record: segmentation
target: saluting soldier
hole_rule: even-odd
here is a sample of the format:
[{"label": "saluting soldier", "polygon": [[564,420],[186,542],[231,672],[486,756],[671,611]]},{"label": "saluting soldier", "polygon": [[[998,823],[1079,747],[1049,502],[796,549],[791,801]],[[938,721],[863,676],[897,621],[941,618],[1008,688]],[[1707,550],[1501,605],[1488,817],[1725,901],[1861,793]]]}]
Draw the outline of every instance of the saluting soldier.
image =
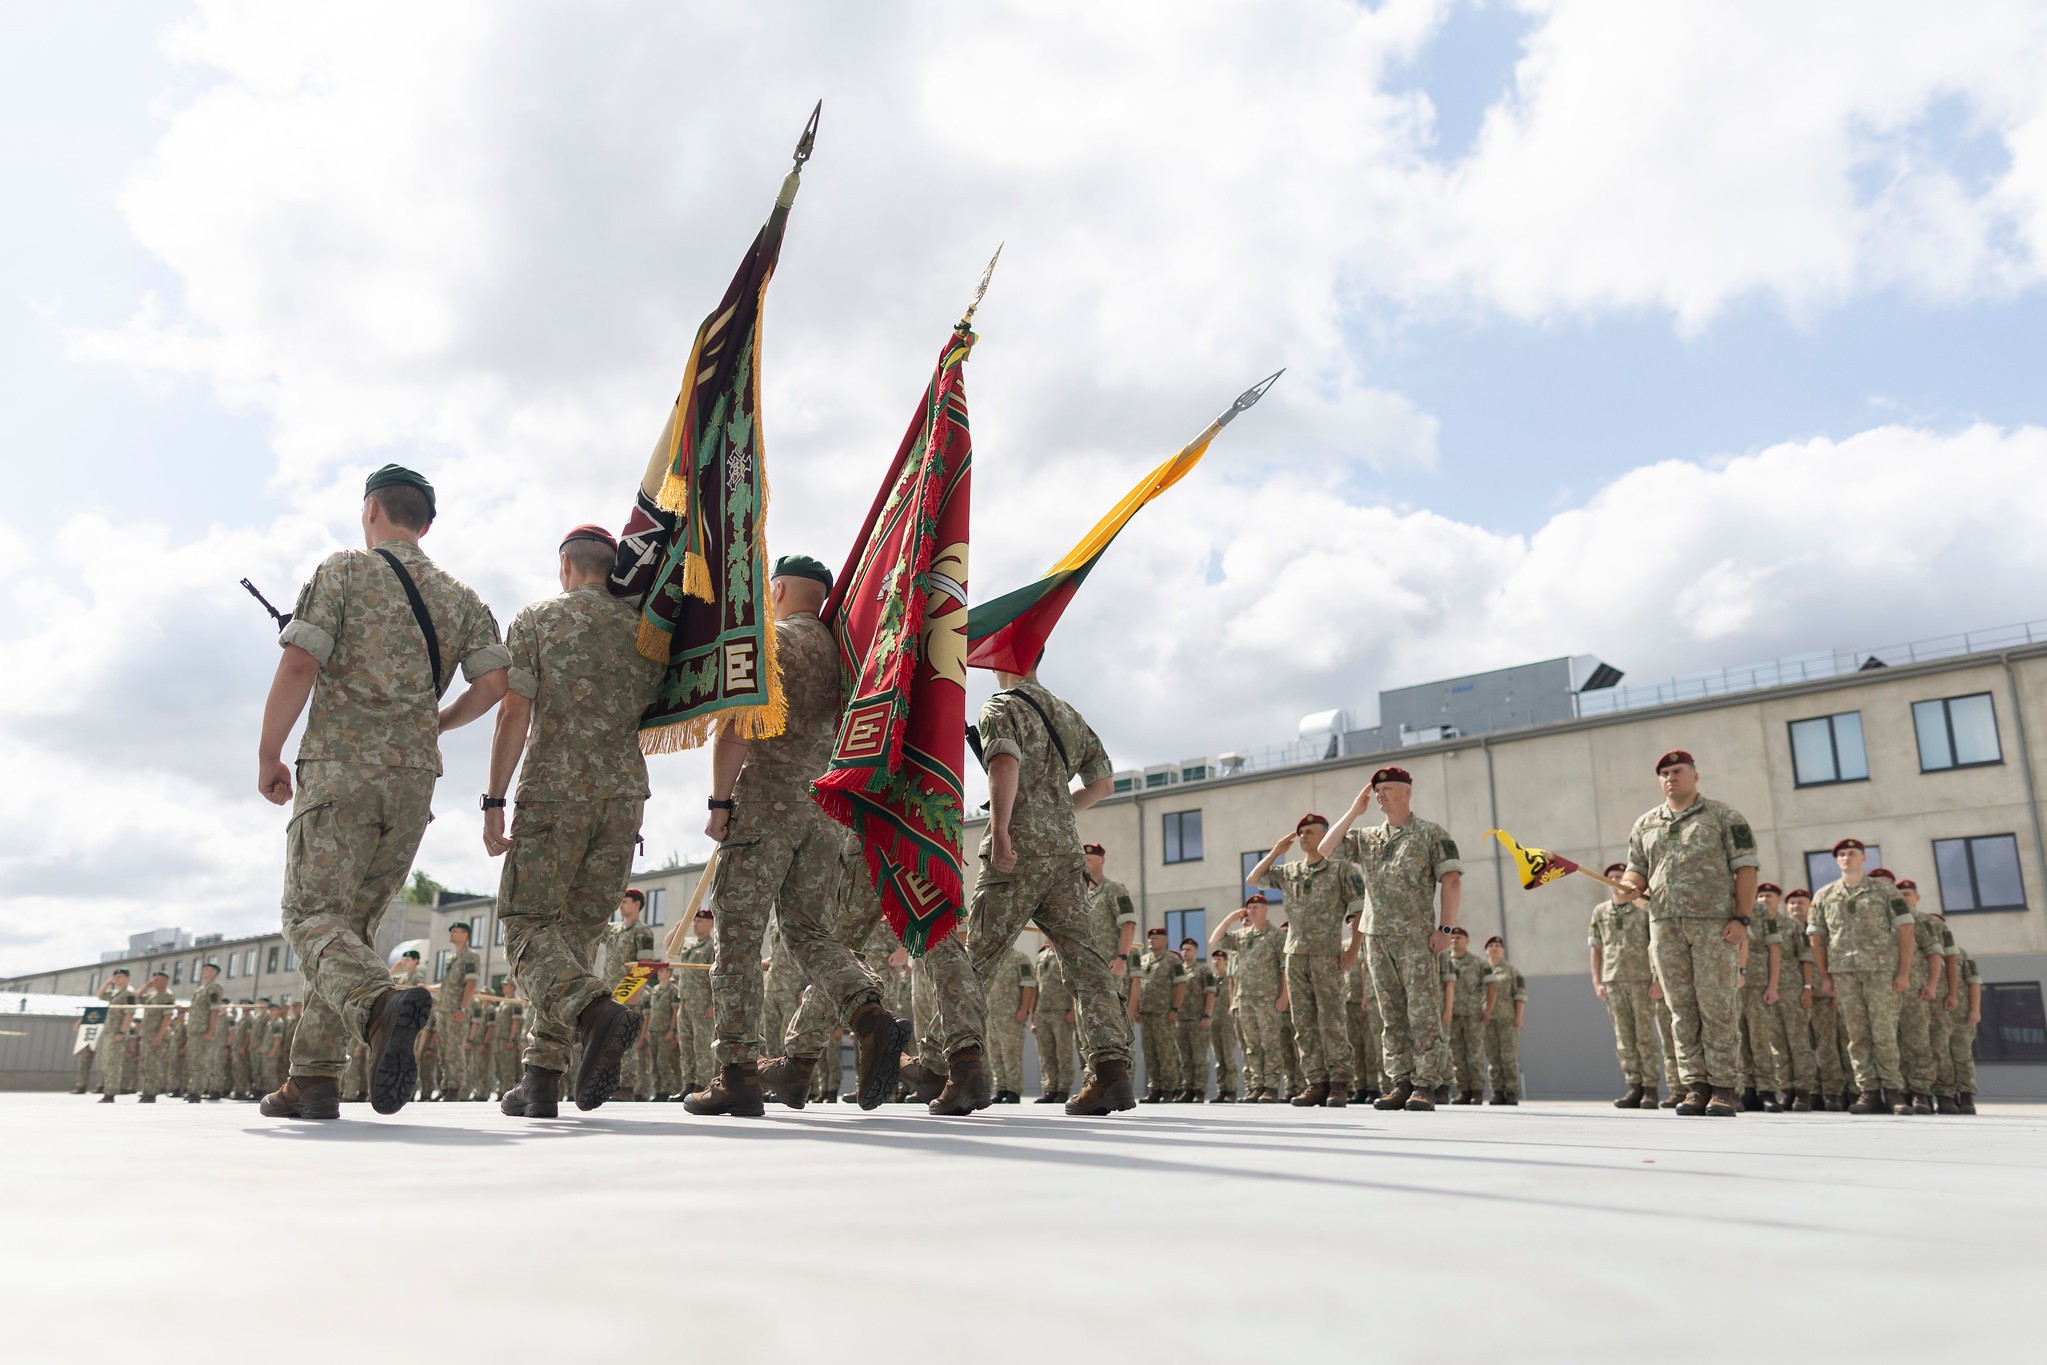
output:
[{"label": "saluting soldier", "polygon": [[[259,791],[276,805],[296,800],[288,833],[282,929],[299,962],[309,996],[285,1084],[264,1101],[268,1117],[338,1118],[339,1081],[353,1042],[368,1041],[371,1099],[378,1113],[393,1113],[409,1099],[417,1076],[413,1042],[433,1009],[424,989],[396,990],[373,946],[376,927],[403,883],[431,815],[431,797],[441,766],[437,735],[483,716],[505,691],[507,659],[493,616],[474,592],[433,563],[418,547],[437,511],[431,483],[411,470],[388,464],[367,479],[360,518],[366,549],[328,556],[299,595],[292,619],[279,635],[282,656],[266,703],[259,749]],[[298,754],[297,781],[281,759],[282,744],[310,698],[311,706]],[[469,685],[445,710],[437,703],[458,664]]]},{"label": "saluting soldier", "polygon": [[1139,1026],[1147,1086],[1142,1102],[1152,1104],[1178,1100],[1183,1089],[1176,1024],[1188,990],[1183,958],[1168,949],[1166,929],[1156,926],[1146,931],[1147,949],[1140,960],[1138,974],[1132,978],[1128,1017]]},{"label": "saluting soldier", "polygon": [[1897,1022],[1899,998],[1908,987],[1916,939],[1913,915],[1892,886],[1865,876],[1865,847],[1859,839],[1843,838],[1832,850],[1842,875],[1815,895],[1809,927],[1821,987],[1838,1000],[1858,1094],[1849,1111],[1858,1114],[1883,1113],[1886,1107],[1897,1116],[1912,1113],[1899,1058]]},{"label": "saluting soldier", "polygon": [[1269,899],[1261,892],[1253,892],[1241,908],[1228,914],[1210,934],[1210,949],[1229,952],[1231,988],[1230,1010],[1243,1050],[1243,1096],[1246,1103],[1282,1103],[1283,1072],[1286,1068],[1280,1024],[1287,1008],[1283,971],[1283,934],[1269,923]]},{"label": "saluting soldier", "polygon": [[139,1026],[139,1074],[137,1087],[141,1103],[155,1103],[157,1095],[168,1090],[173,1059],[175,996],[169,987],[168,973],[156,971],[148,979],[138,997],[139,1004],[158,1007],[141,1011]]},{"label": "saluting soldier", "polygon": [[1739,952],[1749,925],[1760,865],[1750,824],[1730,806],[1700,794],[1697,763],[1686,750],[1672,750],[1659,757],[1655,770],[1666,799],[1638,819],[1630,835],[1625,885],[1649,898],[1652,955],[1672,1016],[1677,1058],[1686,1093],[1675,1109],[1679,1115],[1735,1116],[1741,1109],[1736,1091],[1739,1044]]},{"label": "saluting soldier", "polygon": [[[1331,853],[1330,824],[1323,816],[1311,812],[1299,818],[1294,833],[1282,837],[1250,873],[1250,882],[1284,891],[1289,917],[1284,969],[1303,1087],[1290,1101],[1297,1106],[1346,1107],[1351,1087],[1349,1046],[1344,1021],[1342,991],[1343,917],[1347,906],[1365,892],[1365,881],[1357,863]],[[1297,842],[1304,853],[1300,861],[1279,862]]]},{"label": "saluting soldier", "polygon": [[137,993],[129,986],[130,974],[126,967],[114,970],[99,994],[110,1006],[99,1037],[98,1046],[102,1103],[111,1103],[129,1084],[130,1068],[128,1050],[132,1011],[119,1007],[136,1003]]},{"label": "saluting soldier", "polygon": [[[500,1111],[512,1117],[556,1117],[573,1048],[580,1051],[570,1091],[579,1110],[594,1110],[615,1094],[625,1054],[637,1036],[640,1017],[611,998],[617,975],[597,976],[592,969],[594,950],[612,912],[633,903],[627,883],[649,787],[638,739],[638,720],[657,691],[662,670],[637,650],[639,610],[608,589],[617,541],[601,526],[583,525],[571,529],[558,544],[556,565],[561,594],[521,609],[508,634],[509,689],[499,712],[483,802],[483,841],[490,856],[505,856],[497,902],[508,962],[527,1000],[520,1082],[500,1098]],[[520,780],[510,834],[505,834],[505,799],[516,769]]]}]

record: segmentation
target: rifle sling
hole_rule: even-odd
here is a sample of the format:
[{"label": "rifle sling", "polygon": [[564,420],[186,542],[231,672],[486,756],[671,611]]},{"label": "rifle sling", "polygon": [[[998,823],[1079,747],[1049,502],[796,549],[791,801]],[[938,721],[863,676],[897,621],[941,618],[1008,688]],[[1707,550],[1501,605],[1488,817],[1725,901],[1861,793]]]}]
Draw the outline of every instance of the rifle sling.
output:
[{"label": "rifle sling", "polygon": [[374,552],[386,561],[397,576],[425,642],[432,676],[434,698],[437,702],[444,690],[441,654],[437,635],[425,604],[411,576],[396,556],[387,549],[378,546]]}]

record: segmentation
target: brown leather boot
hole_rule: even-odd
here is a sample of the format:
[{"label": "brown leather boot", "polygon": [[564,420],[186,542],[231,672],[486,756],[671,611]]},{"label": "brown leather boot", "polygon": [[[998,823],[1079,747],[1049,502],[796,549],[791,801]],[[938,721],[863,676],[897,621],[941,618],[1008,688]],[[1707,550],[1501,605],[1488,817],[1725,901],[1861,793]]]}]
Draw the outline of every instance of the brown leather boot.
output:
[{"label": "brown leather boot", "polygon": [[983,1049],[977,1045],[968,1045],[948,1058],[948,1078],[940,1093],[928,1106],[928,1113],[939,1116],[964,1116],[986,1107],[992,1102],[992,1086],[985,1064]]},{"label": "brown leather boot", "polygon": [[264,1096],[260,1105],[260,1112],[267,1117],[310,1119],[337,1119],[339,1115],[339,1087],[337,1078],[289,1076],[279,1089]]},{"label": "brown leather boot", "polygon": [[1958,1115],[1960,1110],[1953,1096],[1942,1095],[1937,1098],[1937,1112],[1942,1115]]},{"label": "brown leather boot", "polygon": [[743,1117],[761,1117],[765,1110],[756,1062],[726,1063],[719,1074],[704,1090],[685,1097],[683,1104],[688,1112],[699,1115],[727,1115]]},{"label": "brown leather boot", "polygon": [[1889,1090],[1885,1093],[1889,1104],[1889,1112],[1895,1116],[1910,1116],[1913,1112],[1913,1105],[1910,1092],[1902,1090]]},{"label": "brown leather boot", "polygon": [[1740,1112],[1744,1106],[1740,1098],[1731,1087],[1714,1087],[1711,1091],[1704,1112],[1706,1116],[1729,1117],[1734,1116]]},{"label": "brown leather boot", "polygon": [[609,995],[601,995],[585,1007],[577,1017],[581,1060],[575,1077],[574,1096],[578,1110],[592,1111],[614,1097],[619,1088],[624,1056],[637,1038],[644,1024],[639,1013],[613,1000]]},{"label": "brown leather boot", "polygon": [[902,1049],[909,1041],[912,1031],[910,1022],[892,1014],[879,1003],[868,1000],[856,1008],[850,1021],[856,1052],[857,1097],[860,1108],[872,1111],[893,1096],[899,1081]]},{"label": "brown leather boot", "polygon": [[501,1097],[500,1104],[501,1112],[512,1117],[557,1118],[562,1072],[525,1065],[520,1082]]},{"label": "brown leather boot", "polygon": [[1476,1105],[1480,1103],[1480,1098],[1478,1092],[1470,1090],[1465,1090],[1452,1102],[1457,1105]]},{"label": "brown leather boot", "polygon": [[758,1079],[766,1098],[775,1100],[792,1109],[804,1109],[818,1058],[790,1056],[770,1060],[759,1067]]},{"label": "brown leather boot", "polygon": [[1852,1114],[1868,1115],[1886,1112],[1881,1093],[1875,1090],[1861,1091],[1856,1099],[1849,1105],[1848,1111]]},{"label": "brown leather boot", "polygon": [[1064,1107],[1067,1114],[1073,1116],[1103,1116],[1116,1112],[1134,1109],[1136,1105],[1128,1062],[1104,1060],[1090,1071],[1082,1088]]},{"label": "brown leather boot", "polygon": [[1382,1095],[1374,1104],[1374,1109],[1382,1111],[1393,1111],[1403,1109],[1416,1090],[1411,1081],[1403,1080]]},{"label": "brown leather boot", "polygon": [[1402,1108],[1411,1112],[1431,1112],[1436,1108],[1439,1092],[1417,1087],[1413,1089]]},{"label": "brown leather boot", "polygon": [[1327,1081],[1317,1081],[1292,1098],[1291,1103],[1294,1107],[1321,1107],[1329,1097],[1330,1089]]},{"label": "brown leather boot", "polygon": [[1337,1108],[1347,1107],[1350,1093],[1342,1084],[1333,1082],[1329,1084],[1327,1095],[1323,1102],[1324,1107]]},{"label": "brown leather boot", "polygon": [[1936,1112],[1933,1100],[1929,1094],[1921,1092],[1913,1092],[1911,1099],[1911,1108],[1913,1113],[1919,1115],[1931,1115]]},{"label": "brown leather boot", "polygon": [[911,1102],[926,1105],[935,1100],[947,1081],[947,1075],[935,1071],[916,1060],[899,1060],[899,1082],[909,1085],[911,1093]]},{"label": "brown leather boot", "polygon": [[1638,1083],[1631,1084],[1623,1096],[1613,1101],[1613,1106],[1618,1109],[1636,1109],[1640,1107],[1645,1091],[1644,1086]]},{"label": "brown leather boot", "polygon": [[1977,1114],[1973,1092],[1958,1092],[1955,1101],[1959,1114],[1973,1116]]},{"label": "brown leather boot", "polygon": [[1712,1091],[1710,1086],[1703,1082],[1693,1082],[1688,1084],[1685,1095],[1675,1107],[1675,1112],[1681,1116],[1702,1116],[1711,1100]]},{"label": "brown leather boot", "polygon": [[367,1069],[371,1106],[378,1114],[395,1114],[416,1094],[418,1077],[415,1042],[432,1015],[432,994],[422,986],[384,991],[371,1006],[367,1034]]}]

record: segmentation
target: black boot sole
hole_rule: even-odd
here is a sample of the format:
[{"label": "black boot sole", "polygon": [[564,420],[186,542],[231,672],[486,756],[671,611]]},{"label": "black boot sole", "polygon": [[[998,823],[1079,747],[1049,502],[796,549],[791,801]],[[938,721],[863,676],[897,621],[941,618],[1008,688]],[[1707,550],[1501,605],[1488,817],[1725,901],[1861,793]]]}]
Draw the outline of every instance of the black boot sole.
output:
[{"label": "black boot sole", "polygon": [[638,1012],[621,1007],[609,1019],[594,1041],[585,1047],[581,1066],[576,1077],[575,1102],[578,1109],[587,1112],[599,1107],[617,1091],[623,1067],[623,1057],[640,1035],[643,1022]]},{"label": "black boot sole", "polygon": [[395,1114],[412,1098],[416,1089],[418,1074],[414,1042],[431,1017],[433,998],[424,988],[415,987],[399,991],[385,1006],[385,1016],[388,1021],[380,1050],[369,1061],[369,1093],[374,1112],[385,1115]]},{"label": "black boot sole", "polygon": [[873,1073],[858,1079],[857,1104],[862,1111],[871,1111],[885,1103],[895,1094],[900,1082],[900,1066],[903,1049],[907,1046],[913,1031],[911,1022],[890,1013]]}]

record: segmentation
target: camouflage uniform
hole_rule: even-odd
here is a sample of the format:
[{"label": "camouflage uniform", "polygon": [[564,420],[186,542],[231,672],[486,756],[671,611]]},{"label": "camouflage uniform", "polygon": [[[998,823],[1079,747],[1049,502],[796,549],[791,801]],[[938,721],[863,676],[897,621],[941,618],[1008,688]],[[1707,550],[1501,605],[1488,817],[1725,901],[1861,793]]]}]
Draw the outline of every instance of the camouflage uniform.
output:
[{"label": "camouflage uniform", "polygon": [[1815,1094],[1819,1079],[1813,1039],[1813,1006],[1817,997],[1805,995],[1813,957],[1803,922],[1787,912],[1775,913],[1773,929],[1780,936],[1779,1000],[1774,1008],[1778,1026],[1770,1032],[1773,1050],[1780,1042],[1784,1050],[1777,1058],[1776,1070],[1789,1086],[1810,1098]]},{"label": "camouflage uniform", "polygon": [[[370,1008],[391,985],[387,966],[372,948],[378,923],[405,880],[431,814],[430,801],[442,765],[438,745],[438,694],[421,633],[398,577],[380,554],[345,550],[324,560],[302,591],[279,643],[305,649],[320,665],[297,758],[297,793],[288,833],[282,930],[300,962],[308,996],[289,1065],[292,1075],[339,1078],[352,1043],[364,1039]],[[472,681],[507,664],[494,618],[475,593],[436,566],[414,545],[395,540],[382,546],[407,568],[436,630],[442,658]]]},{"label": "camouflage uniform", "polygon": [[1034,680],[994,695],[983,706],[978,727],[988,763],[1007,755],[1020,765],[1008,834],[1017,864],[1007,873],[992,867],[992,821],[979,848],[981,864],[968,909],[966,952],[983,986],[966,999],[941,1001],[941,1012],[950,1015],[958,1004],[967,1012],[966,1031],[976,1038],[985,1036],[985,981],[1032,919],[1058,950],[1077,1000],[1081,1048],[1090,1071],[1107,1061],[1129,1063],[1131,1040],[1102,944],[1100,920],[1090,916],[1085,863],[1070,794],[1074,775],[1088,784],[1108,776],[1112,766],[1097,736],[1075,709]]},{"label": "camouflage uniform", "polygon": [[[1834,997],[1819,991],[1816,965],[1812,970],[1813,991],[1810,1008],[1804,1012],[1813,1064],[1811,1079],[1816,1097],[1837,1097],[1847,1088],[1850,1074],[1845,1059],[1838,1004]],[[1806,921],[1786,911],[1787,936],[1795,935],[1800,941],[1802,962],[1813,963],[1813,956]]]},{"label": "camouflage uniform", "polygon": [[1487,962],[1479,954],[1468,950],[1460,957],[1453,947],[1442,954],[1443,979],[1454,986],[1448,1037],[1453,1066],[1453,1085],[1461,1093],[1476,1093],[1484,1089],[1485,1061],[1484,1031],[1479,1018],[1482,1011]]},{"label": "camouflage uniform", "polygon": [[[152,1009],[139,1012],[138,1068],[137,1089],[142,1095],[154,1095],[168,1092],[171,1087],[171,1072],[175,1047],[173,1011],[169,1009]],[[139,1004],[169,1006],[177,1002],[174,993],[166,987],[144,990],[138,996]]]},{"label": "camouflage uniform", "polygon": [[492,1004],[479,998],[470,1005],[468,1037],[469,1045],[465,1058],[465,1097],[471,1101],[486,1101],[490,1099],[496,1079],[496,1069],[490,1044]]},{"label": "camouflage uniform", "polygon": [[1218,1096],[1237,1097],[1242,1087],[1242,1070],[1234,1007],[1234,984],[1231,970],[1227,965],[1221,973],[1215,973],[1215,994],[1208,1033],[1208,1045],[1214,1061]]},{"label": "camouflage uniform", "polygon": [[1244,1088],[1246,1095],[1262,1090],[1280,1092],[1285,1083],[1282,1073],[1292,1064],[1284,1057],[1278,1005],[1283,979],[1283,936],[1272,923],[1256,930],[1242,919],[1226,933],[1233,993],[1231,1009],[1244,1052]]},{"label": "camouflage uniform", "polygon": [[1503,960],[1498,967],[1489,969],[1483,981],[1494,989],[1494,1001],[1490,1018],[1484,1024],[1485,1053],[1491,1092],[1495,1099],[1503,1095],[1518,1098],[1520,1083],[1518,1060],[1519,1030],[1516,1026],[1517,1006],[1525,1005],[1527,992],[1525,978],[1512,964]]},{"label": "camouflage uniform", "polygon": [[1826,885],[1815,896],[1810,913],[1809,936],[1826,947],[1827,971],[1835,989],[1857,1090],[1903,1090],[1904,1082],[1898,1048],[1898,995],[1893,986],[1898,969],[1897,929],[1914,925],[1912,914],[1896,891],[1878,880],[1867,878],[1851,889],[1842,878]]},{"label": "camouflage uniform", "polygon": [[1074,1010],[1074,996],[1055,948],[1048,942],[1039,949],[1034,968],[1037,990],[1033,1023],[1037,1043],[1042,1093],[1070,1094],[1075,1087],[1075,1025],[1066,1017]]},{"label": "camouflage uniform", "polygon": [[1186,979],[1186,968],[1178,953],[1167,951],[1147,951],[1141,956],[1138,973],[1141,984],[1138,1003],[1146,1087],[1149,1092],[1175,1092],[1188,1087],[1182,1073],[1177,1031],[1168,1015],[1176,1008],[1173,1001],[1176,987]]},{"label": "camouflage uniform", "polygon": [[1463,871],[1456,844],[1441,827],[1416,815],[1401,827],[1387,824],[1346,833],[1341,854],[1357,864],[1364,877],[1367,899],[1363,922],[1373,998],[1379,1009],[1385,1087],[1391,1089],[1410,1081],[1417,1090],[1433,1090],[1449,1083],[1452,1064],[1443,1024],[1440,965],[1429,949],[1428,938],[1439,921],[1436,909],[1436,886],[1448,874]]},{"label": "camouflage uniform", "polygon": [[670,971],[667,979],[653,986],[649,994],[648,1008],[651,1037],[649,1044],[652,1073],[651,1091],[657,1098],[682,1094],[678,1027],[679,987],[675,980],[676,973]]},{"label": "camouflage uniform", "polygon": [[1739,1043],[1738,949],[1721,938],[1735,912],[1736,872],[1759,867],[1752,827],[1732,807],[1700,795],[1681,812],[1661,802],[1636,821],[1628,843],[1627,869],[1647,881],[1653,958],[1671,1012],[1680,1077],[1685,1083],[1727,1089],[1736,1087]]},{"label": "camouflage uniform", "polygon": [[1946,1064],[1950,1078],[1948,1090],[1942,1093],[1974,1095],[1977,1089],[1977,1077],[1973,1054],[1973,1046],[1979,1026],[1968,1022],[1971,988],[1980,984],[1980,971],[1972,955],[1958,947],[1957,951],[1960,961],[1960,985],[1949,1038],[1949,1055]]},{"label": "camouflage uniform", "polygon": [[1744,1084],[1768,1092],[1782,1092],[1792,1087],[1788,1069],[1782,1064],[1789,1059],[1790,1047],[1779,1008],[1765,1000],[1771,984],[1770,957],[1773,948],[1778,958],[1777,983],[1779,1001],[1788,983],[1797,981],[1796,957],[1777,917],[1758,904],[1751,912],[1749,960],[1742,972],[1741,1000],[1743,1040],[1741,1074]]},{"label": "camouflage uniform", "polygon": [[257,1020],[255,1007],[242,1007],[232,1035],[231,1071],[233,1091],[237,1094],[247,1094],[254,1090],[254,1048]]},{"label": "camouflage uniform", "polygon": [[[603,969],[598,979],[607,985],[607,993],[614,993],[633,965],[656,956],[653,932],[642,920],[627,926],[622,919],[608,927],[603,938]],[[647,1060],[648,1037],[646,1029],[647,995],[653,984],[650,976],[644,982],[625,1006],[641,1016],[641,1028],[633,1044],[621,1057],[619,1088],[641,1099],[648,1093],[651,1082]]]},{"label": "camouflage uniform", "polygon": [[1341,957],[1346,907],[1364,892],[1364,878],[1358,866],[1346,857],[1326,857],[1270,866],[1259,885],[1284,891],[1289,918],[1284,969],[1304,1088],[1323,1082],[1346,1093],[1350,1090],[1350,1059],[1341,998]]},{"label": "camouflage uniform", "polygon": [[1934,998],[1928,1003],[1929,1041],[1933,1059],[1935,1095],[1954,1095],[1950,1036],[1957,1016],[1946,1008],[1949,987],[1948,968],[1958,960],[1960,950],[1947,926],[1941,922],[1942,955],[1938,964]]},{"label": "camouflage uniform", "polygon": [[[763,1012],[760,1029],[764,1047],[769,1048],[786,1036],[801,1007],[806,991],[807,982],[782,931],[781,919],[779,913],[771,919],[768,937],[769,968],[763,980]],[[829,1034],[831,1022],[827,1019],[823,1033]]]},{"label": "camouflage uniform", "polygon": [[[1119,951],[1123,924],[1137,925],[1138,917],[1131,895],[1124,883],[1105,876],[1100,883],[1085,883],[1087,917],[1097,945],[1106,960],[1115,957]],[[1127,962],[1125,976],[1112,977],[1119,1000],[1127,1004],[1129,979],[1127,972],[1135,967],[1135,962]],[[1133,939],[1133,950],[1140,954],[1143,950],[1141,939]]]},{"label": "camouflage uniform", "polygon": [[[680,1067],[684,1084],[682,1093],[691,1093],[709,1083],[714,1069],[711,1053],[712,1028],[709,1016],[711,1001],[709,973],[705,971],[677,969],[672,974],[676,981],[678,998],[677,1018]],[[710,964],[714,945],[709,937],[697,938],[692,930],[678,947],[678,960],[683,963]]]},{"label": "camouflage uniform", "polygon": [[[592,970],[595,948],[627,885],[649,785],[638,742],[638,719],[657,689],[662,670],[637,651],[638,611],[631,602],[614,598],[604,585],[585,585],[522,609],[508,631],[509,688],[532,703],[532,717],[498,898],[508,964],[526,1002],[522,1063],[548,1071],[568,1071],[581,1011],[612,990],[616,975],[599,976]],[[634,955],[653,953],[650,931],[629,946]]]},{"label": "camouflage uniform", "polygon": [[490,1040],[491,1069],[494,1074],[496,1090],[500,1096],[516,1087],[520,1078],[521,1053],[523,1048],[524,1004],[516,999],[504,999],[493,1007]]},{"label": "camouflage uniform", "polygon": [[101,1032],[98,1046],[101,1092],[106,1095],[116,1095],[133,1086],[134,1079],[130,1063],[131,1029],[135,1026],[134,1011],[118,1007],[138,1003],[138,994],[131,986],[117,989],[103,988],[100,995],[111,1006]]},{"label": "camouflage uniform", "polygon": [[470,1018],[467,1007],[461,1003],[464,987],[476,980],[480,967],[480,957],[472,947],[452,952],[434,1001],[433,1024],[437,1040],[438,1073],[437,1088],[445,1098],[458,1100],[464,1097],[468,1083],[468,1040]]},{"label": "camouflage uniform", "polygon": [[1588,931],[1588,945],[1601,950],[1601,981],[1607,992],[1606,1004],[1614,1029],[1617,1058],[1626,1083],[1652,1089],[1659,1085],[1657,1003],[1649,997],[1652,980],[1648,910],[1638,901],[1618,905],[1609,898],[1594,907]]},{"label": "camouflage uniform", "polygon": [[1381,1089],[1382,1070],[1379,1045],[1365,1001],[1365,965],[1362,946],[1358,957],[1342,973],[1343,1014],[1352,1062],[1354,1083],[1357,1087],[1376,1092]]},{"label": "camouflage uniform", "polygon": [[1944,991],[1945,949],[1952,940],[1941,921],[1929,912],[1912,911],[1915,931],[1908,989],[1899,998],[1898,1044],[1905,1088],[1916,1095],[1931,1096],[1937,1069],[1931,1043],[1931,1015],[1934,1003],[1921,996],[1930,981]]},{"label": "camouflage uniform", "polygon": [[1186,969],[1187,990],[1177,1026],[1183,1088],[1205,1098],[1208,1088],[1209,1042],[1216,1002],[1216,980],[1212,969],[1205,961],[1198,961]]},{"label": "camouflage uniform", "polygon": [[640,1017],[641,1028],[633,1044],[624,1055],[620,1084],[636,1101],[647,1102],[653,1098],[656,1078],[656,1059],[652,1034],[653,992],[656,986],[649,976],[626,1006]]},{"label": "camouflage uniform", "polygon": [[1025,1022],[1017,1017],[1023,1005],[1023,990],[1036,987],[1030,959],[1013,946],[1006,956],[997,959],[987,977],[989,1069],[995,1092],[1021,1093],[1022,1086]]},{"label": "camouflage uniform", "polygon": [[367,1092],[367,1044],[357,1044],[351,1049],[340,1083],[340,1098],[346,1102],[359,1102],[365,1099]]}]

